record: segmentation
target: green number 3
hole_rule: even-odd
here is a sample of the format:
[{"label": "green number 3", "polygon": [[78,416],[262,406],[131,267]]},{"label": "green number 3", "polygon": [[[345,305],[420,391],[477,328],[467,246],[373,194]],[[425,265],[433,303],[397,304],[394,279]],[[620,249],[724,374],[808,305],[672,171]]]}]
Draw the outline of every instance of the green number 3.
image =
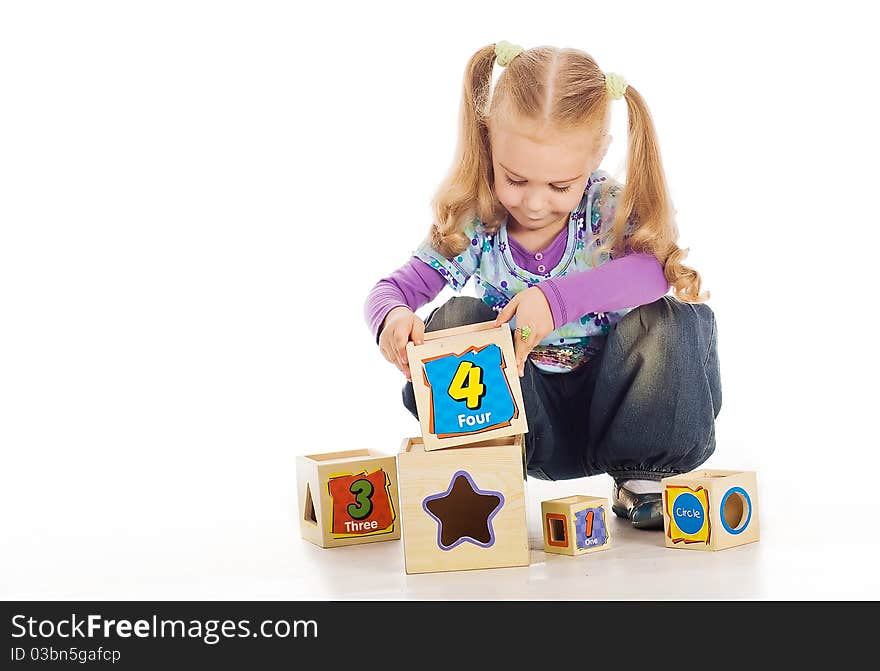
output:
[{"label": "green number 3", "polygon": [[356,504],[349,504],[347,507],[348,514],[354,519],[361,520],[367,517],[371,514],[373,507],[371,500],[374,490],[372,483],[368,480],[364,479],[359,479],[351,484],[349,491],[355,495]]}]

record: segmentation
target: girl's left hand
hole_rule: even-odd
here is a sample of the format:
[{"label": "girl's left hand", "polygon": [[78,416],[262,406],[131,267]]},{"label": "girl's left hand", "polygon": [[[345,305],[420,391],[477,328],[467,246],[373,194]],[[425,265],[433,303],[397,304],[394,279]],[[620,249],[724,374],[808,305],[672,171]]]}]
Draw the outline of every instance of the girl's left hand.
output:
[{"label": "girl's left hand", "polygon": [[[520,378],[524,375],[525,361],[532,349],[554,329],[552,313],[548,302],[543,292],[538,287],[530,287],[514,296],[495,319],[495,327],[505,323],[516,317],[517,330],[513,334],[514,345],[518,369]],[[528,326],[530,330],[528,339],[523,340],[522,333],[519,329],[524,326]]]}]

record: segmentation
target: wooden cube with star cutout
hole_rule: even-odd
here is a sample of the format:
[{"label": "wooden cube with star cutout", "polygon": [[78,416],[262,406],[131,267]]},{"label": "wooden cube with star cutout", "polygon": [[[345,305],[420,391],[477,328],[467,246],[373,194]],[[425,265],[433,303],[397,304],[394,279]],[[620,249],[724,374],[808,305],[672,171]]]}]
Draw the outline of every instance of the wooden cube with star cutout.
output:
[{"label": "wooden cube with star cutout", "polygon": [[397,477],[396,457],[370,449],[355,449],[299,456],[296,465],[299,506],[299,524],[302,538],[325,548],[399,539],[401,534]]},{"label": "wooden cube with star cutout", "polygon": [[611,542],[611,533],[608,524],[608,499],[601,497],[578,495],[542,501],[541,505],[545,552],[575,556],[608,549]]},{"label": "wooden cube with star cutout", "polygon": [[426,453],[422,437],[405,439],[397,456],[406,573],[410,574],[444,571],[522,566],[530,564],[525,499],[525,457],[523,436],[519,434]]},{"label": "wooden cube with star cutout", "polygon": [[528,429],[511,332],[507,324],[496,327],[492,321],[424,333],[423,345],[407,344],[407,354],[425,452],[526,433]]},{"label": "wooden cube with star cutout", "polygon": [[758,498],[756,473],[752,471],[704,469],[661,479],[665,547],[715,551],[759,541]]}]

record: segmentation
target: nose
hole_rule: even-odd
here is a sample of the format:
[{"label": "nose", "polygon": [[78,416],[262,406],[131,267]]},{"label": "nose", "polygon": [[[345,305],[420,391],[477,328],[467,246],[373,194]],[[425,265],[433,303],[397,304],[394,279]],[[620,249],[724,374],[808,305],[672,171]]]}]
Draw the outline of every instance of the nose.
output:
[{"label": "nose", "polygon": [[542,212],[543,206],[543,199],[537,191],[530,190],[526,194],[523,201],[523,205],[527,212],[532,215],[538,215]]}]

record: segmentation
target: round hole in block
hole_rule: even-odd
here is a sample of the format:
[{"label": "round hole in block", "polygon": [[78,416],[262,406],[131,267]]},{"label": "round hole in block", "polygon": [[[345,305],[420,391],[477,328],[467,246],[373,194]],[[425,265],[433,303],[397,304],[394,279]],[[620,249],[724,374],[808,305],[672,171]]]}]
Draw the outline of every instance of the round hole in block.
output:
[{"label": "round hole in block", "polygon": [[728,533],[736,534],[742,533],[748,526],[751,518],[752,509],[750,497],[746,491],[740,487],[733,487],[726,492],[722,499],[720,507],[720,513],[723,526]]},{"label": "round hole in block", "polygon": [[731,496],[726,503],[723,513],[728,526],[735,529],[739,526],[743,520],[744,507],[742,495],[737,494]]}]

